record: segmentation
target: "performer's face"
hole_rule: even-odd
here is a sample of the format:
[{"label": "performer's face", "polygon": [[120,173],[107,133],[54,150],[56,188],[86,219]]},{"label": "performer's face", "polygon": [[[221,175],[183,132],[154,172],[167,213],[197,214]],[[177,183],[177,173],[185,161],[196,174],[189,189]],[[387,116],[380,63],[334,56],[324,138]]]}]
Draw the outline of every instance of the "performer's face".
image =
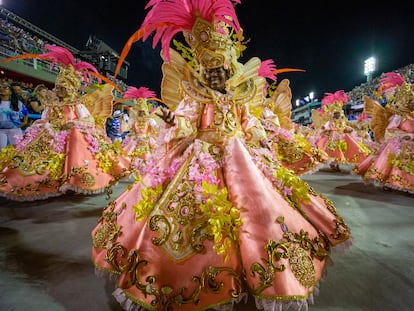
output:
[{"label": "performer's face", "polygon": [[65,98],[68,94],[67,90],[64,86],[58,85],[55,86],[56,95],[60,98]]},{"label": "performer's face", "polygon": [[4,84],[5,85],[0,85],[0,96],[6,99],[8,99],[12,93],[12,89],[10,85]]},{"label": "performer's face", "polygon": [[225,88],[225,84],[228,77],[227,76],[227,72],[223,67],[219,67],[217,68],[207,69],[204,71],[204,75],[206,82],[207,80],[208,85],[211,89],[219,91],[223,91]]}]

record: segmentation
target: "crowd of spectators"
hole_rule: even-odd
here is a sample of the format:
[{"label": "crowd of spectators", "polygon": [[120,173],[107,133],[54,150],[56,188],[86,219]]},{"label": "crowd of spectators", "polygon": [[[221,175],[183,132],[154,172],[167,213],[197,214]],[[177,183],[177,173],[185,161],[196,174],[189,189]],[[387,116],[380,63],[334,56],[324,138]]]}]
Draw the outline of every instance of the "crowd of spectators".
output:
[{"label": "crowd of spectators", "polygon": [[[8,50],[12,51],[11,55],[28,54],[37,54],[46,52],[45,44],[52,44],[54,43],[41,38],[35,34],[29,32],[7,20],[3,18],[0,18],[0,45]],[[106,71],[105,75],[108,79],[112,81],[124,92],[129,86],[123,81],[114,77],[114,76],[107,72]]]},{"label": "crowd of spectators", "polygon": [[[349,97],[349,104],[354,105],[358,105],[363,104],[363,96],[366,95],[374,94],[378,86],[379,81],[382,75],[378,75],[378,76],[372,79],[353,88],[351,91],[347,92],[347,94]],[[407,82],[412,83],[414,82],[414,64],[410,64],[406,66],[401,68],[394,71],[400,74]]]},{"label": "crowd of spectators", "polygon": [[5,47],[11,50],[15,51],[16,55],[20,54],[35,53],[44,53],[44,45],[48,43],[48,42],[35,35],[28,32],[12,23],[4,18],[0,18],[0,44]]}]

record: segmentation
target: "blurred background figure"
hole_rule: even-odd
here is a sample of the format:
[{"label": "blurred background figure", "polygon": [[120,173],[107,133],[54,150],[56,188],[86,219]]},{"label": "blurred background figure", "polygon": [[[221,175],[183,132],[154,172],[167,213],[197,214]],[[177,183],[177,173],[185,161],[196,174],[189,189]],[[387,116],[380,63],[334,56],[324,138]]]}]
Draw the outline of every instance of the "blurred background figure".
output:
[{"label": "blurred background figure", "polygon": [[370,126],[374,134],[375,140],[378,144],[378,148],[366,159],[352,170],[361,177],[365,183],[383,187],[384,190],[397,190],[414,194],[414,90],[412,84],[408,82],[400,75],[394,72],[383,73],[377,92],[385,99],[385,106],[383,106],[377,101],[367,96],[364,96],[364,112],[371,117]]},{"label": "blurred background figure", "polygon": [[[37,56],[41,59],[53,60],[59,64],[59,73],[56,78],[54,89],[46,91],[45,98],[46,107],[40,119],[35,121],[23,134],[17,137],[15,145],[8,146],[0,152],[0,195],[9,199],[19,201],[29,201],[40,200],[61,195],[68,192],[90,195],[104,192],[119,180],[127,175],[130,162],[128,158],[122,156],[123,152],[119,143],[118,149],[106,135],[100,126],[105,123],[106,117],[111,115],[113,99],[113,85],[107,84],[97,87],[93,92],[82,95],[81,88],[91,82],[92,73],[98,74],[96,68],[85,62],[76,62],[72,54],[67,49],[57,46],[48,46],[49,52]],[[1,90],[7,95],[7,91]]]},{"label": "blurred background figure", "polygon": [[123,122],[123,118],[124,114],[121,110],[115,110],[113,113],[111,118],[108,118],[107,125],[107,134],[109,138],[110,138],[112,142],[119,141],[121,142],[123,138],[122,132],[122,128],[121,126]]},{"label": "blurred background figure", "polygon": [[312,115],[313,123],[319,129],[316,140],[316,146],[328,154],[330,167],[334,171],[340,171],[339,164],[353,165],[361,162],[370,154],[370,149],[360,141],[356,140],[352,134],[355,129],[349,123],[343,111],[343,105],[348,102],[349,98],[343,90],[339,90],[334,93],[326,93],[322,101],[321,111],[314,110]]},{"label": "blurred background figure", "polygon": [[155,98],[157,94],[145,87],[136,88],[131,86],[127,90],[124,95],[127,98],[133,100],[133,105],[129,110],[129,130],[127,134],[123,140],[123,148],[129,157],[136,173],[141,173],[145,166],[151,154],[156,148],[159,131],[159,124],[162,120],[156,115],[155,110],[150,114],[149,105],[150,98]]},{"label": "blurred background figure", "polygon": [[48,88],[43,84],[39,84],[34,90],[32,94],[27,100],[27,108],[29,113],[28,116],[28,121],[27,126],[29,126],[36,120],[41,118],[41,115],[45,107],[45,99]]},{"label": "blurred background figure", "polygon": [[14,145],[16,142],[15,135],[22,135],[22,127],[24,127],[27,122],[27,116],[28,112],[25,106],[22,101],[20,101],[18,96],[15,91],[10,84],[6,83],[2,83],[0,86],[0,101],[1,99],[0,108],[0,149],[1,149],[10,144]]}]

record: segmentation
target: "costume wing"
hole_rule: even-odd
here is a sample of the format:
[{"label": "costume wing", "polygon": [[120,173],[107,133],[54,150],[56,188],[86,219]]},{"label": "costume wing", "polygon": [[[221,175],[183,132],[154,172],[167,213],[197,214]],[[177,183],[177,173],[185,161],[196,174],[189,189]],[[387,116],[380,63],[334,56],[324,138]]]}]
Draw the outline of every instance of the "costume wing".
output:
[{"label": "costume wing", "polygon": [[226,83],[226,89],[228,90],[235,89],[240,85],[245,82],[249,80],[254,79],[258,76],[258,72],[261,62],[259,58],[255,57],[253,57],[246,63],[244,65],[240,63],[237,63],[234,65],[236,69],[235,70],[234,76],[229,79]]},{"label": "costume wing", "polygon": [[281,127],[290,130],[292,127],[291,117],[292,105],[291,101],[292,97],[292,93],[289,85],[290,81],[287,79],[283,79],[278,85],[275,91],[272,95],[270,99],[273,103],[273,112],[278,116]]},{"label": "costume wing", "polygon": [[84,104],[94,118],[95,120],[95,126],[100,129],[105,129],[105,123],[107,118],[112,115],[114,97],[113,92],[114,87],[109,84],[104,84],[102,85],[97,85],[94,90],[90,93],[84,95],[82,99]]},{"label": "costume wing", "polygon": [[365,95],[363,98],[364,102],[364,106],[363,113],[364,113],[371,117],[370,126],[371,130],[373,131],[375,140],[377,141],[381,140],[384,136],[388,121],[388,115],[384,107],[380,105],[377,101]]},{"label": "costume wing", "polygon": [[164,62],[162,66],[162,70],[163,76],[161,84],[161,95],[163,102],[167,105],[170,110],[174,111],[176,107],[183,97],[183,93],[181,89],[181,81],[185,78],[185,74],[188,70],[188,66],[185,60],[178,52],[173,49],[170,49],[170,63]]}]

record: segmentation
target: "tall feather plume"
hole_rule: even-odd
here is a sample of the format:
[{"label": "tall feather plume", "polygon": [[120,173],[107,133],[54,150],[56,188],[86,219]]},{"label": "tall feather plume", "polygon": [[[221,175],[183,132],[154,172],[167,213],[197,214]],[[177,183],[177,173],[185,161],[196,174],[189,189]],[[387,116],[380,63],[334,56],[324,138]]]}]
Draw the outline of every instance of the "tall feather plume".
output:
[{"label": "tall feather plume", "polygon": [[[82,74],[85,82],[92,82],[92,75],[99,77],[99,73],[97,69],[91,64],[87,62],[83,61],[75,62],[75,58],[71,52],[65,48],[60,46],[50,45],[46,44],[45,48],[50,51],[37,56],[42,59],[46,59],[51,61],[51,69],[57,63],[65,67],[69,65],[73,66],[74,69]],[[92,71],[95,74],[91,74]]]},{"label": "tall feather plume", "polygon": [[211,23],[221,21],[234,30],[237,35],[241,38],[241,29],[234,7],[233,3],[240,3],[241,0],[169,0],[150,0],[145,7],[149,11],[140,27],[128,40],[121,53],[115,72],[116,76],[132,45],[134,43],[142,39],[144,42],[154,32],[152,47],[154,48],[160,41],[163,56],[166,61],[170,61],[169,49],[171,41],[176,34],[183,31],[191,32],[193,26],[197,17],[199,17]]},{"label": "tall feather plume", "polygon": [[70,51],[65,48],[58,46],[46,44],[45,47],[49,52],[41,54],[39,54],[39,58],[51,60],[51,69],[57,62],[65,67],[72,64],[73,68],[75,64],[75,60],[74,57]]},{"label": "tall feather plume", "polygon": [[380,85],[377,91],[381,94],[382,93],[391,88],[392,88],[400,86],[404,83],[404,78],[399,74],[395,72],[388,72],[383,74],[381,79],[379,81],[379,85]]},{"label": "tall feather plume", "polygon": [[276,75],[275,73],[276,69],[276,66],[273,60],[272,59],[268,59],[263,61],[262,61],[259,68],[258,73],[259,76],[270,79],[273,81],[277,80],[276,79]]}]

